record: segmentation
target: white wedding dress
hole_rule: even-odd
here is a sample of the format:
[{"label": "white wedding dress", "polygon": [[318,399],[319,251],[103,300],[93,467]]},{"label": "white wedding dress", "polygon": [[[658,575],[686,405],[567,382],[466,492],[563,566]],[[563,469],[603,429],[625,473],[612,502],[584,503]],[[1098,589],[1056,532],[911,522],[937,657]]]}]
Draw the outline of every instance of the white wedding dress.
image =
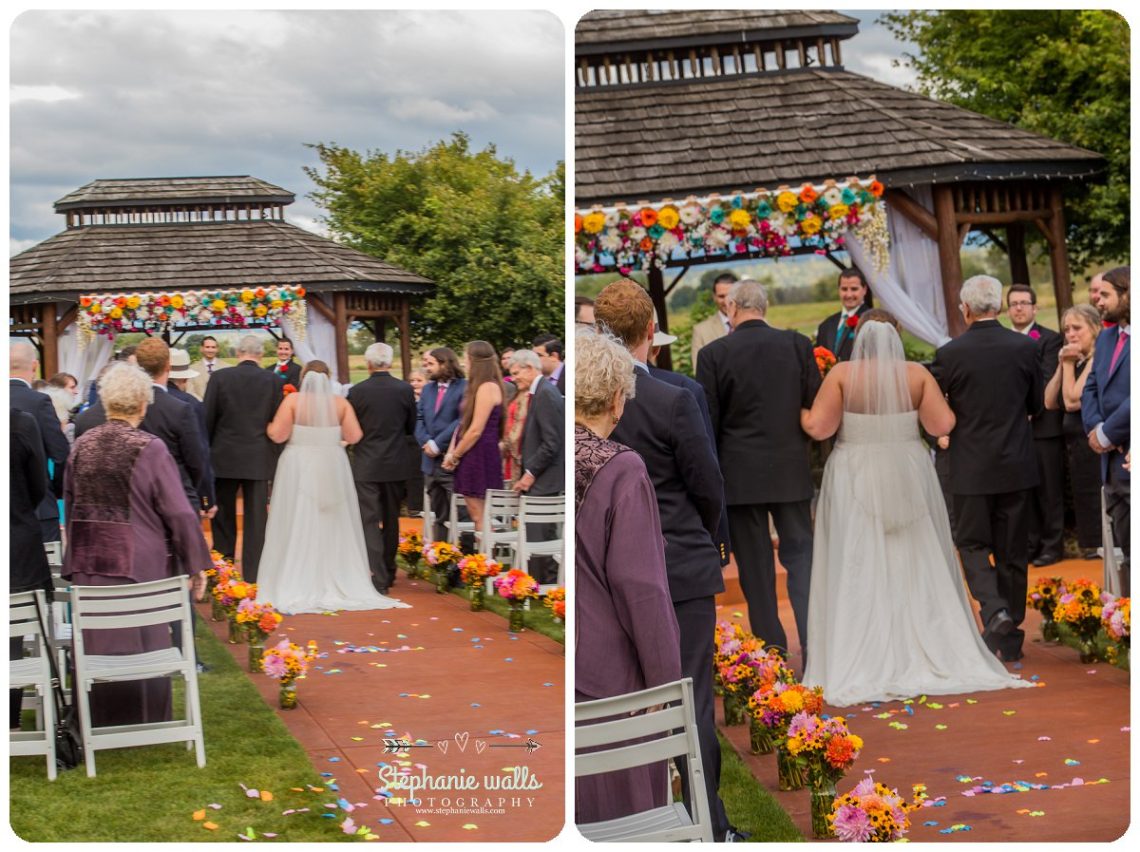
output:
[{"label": "white wedding dress", "polygon": [[287,614],[408,607],[405,603],[378,593],[372,584],[355,487],[346,451],[340,444],[341,436],[329,379],[320,373],[308,373],[298,394],[294,426],[277,464],[258,580],[257,601],[271,603],[278,610]]},{"label": "white wedding dress", "polygon": [[823,688],[826,703],[839,706],[916,697],[1034,686],[1009,674],[982,641],[967,595],[952,540],[945,503],[930,454],[920,439],[918,418],[907,389],[905,360],[897,332],[885,323],[866,323],[858,332],[838,439],[826,464],[816,513],[808,623],[808,663],[802,682]]}]

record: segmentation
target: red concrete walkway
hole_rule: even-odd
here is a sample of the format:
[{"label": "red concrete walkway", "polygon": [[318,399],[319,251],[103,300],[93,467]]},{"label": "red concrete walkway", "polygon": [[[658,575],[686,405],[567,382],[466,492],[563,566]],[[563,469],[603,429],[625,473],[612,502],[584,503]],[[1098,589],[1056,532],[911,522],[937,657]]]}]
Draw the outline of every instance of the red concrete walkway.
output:
[{"label": "red concrete walkway", "polygon": [[[322,654],[312,671],[299,685],[300,707],[277,713],[308,753],[315,768],[339,786],[339,795],[359,807],[351,814],[357,826],[367,825],[384,841],[545,841],[557,835],[564,825],[564,715],[565,663],[563,646],[532,630],[510,635],[504,618],[489,612],[472,613],[466,601],[454,595],[439,595],[423,581],[409,581],[402,571],[391,593],[412,608],[286,617],[281,633],[300,645],[315,639]],[[389,780],[401,773],[417,778],[427,775],[450,789],[419,790],[419,806],[397,800],[411,798]],[[385,754],[382,740],[395,736],[432,744],[397,754]],[[277,683],[264,675],[249,676],[269,705],[277,707]],[[208,622],[208,606],[199,608],[217,637],[225,640],[225,624]],[[246,667],[246,646],[229,646],[242,669]],[[541,745],[532,753],[521,747],[530,737]]]},{"label": "red concrete walkway", "polygon": [[[930,697],[923,703],[892,702],[852,708],[827,708],[830,713],[845,715],[852,730],[865,740],[865,747],[852,772],[837,786],[841,793],[851,788],[865,773],[909,796],[913,785],[925,783],[932,805],[912,814],[911,841],[1035,842],[1056,841],[1108,842],[1121,837],[1130,824],[1130,693],[1128,672],[1104,663],[1082,665],[1075,649],[1040,642],[1040,615],[1031,610],[1026,620],[1027,641],[1023,660],[1008,667],[1041,688]],[[749,755],[747,726],[724,727],[718,701],[718,723],[758,780],[772,793],[807,838],[811,839],[809,794],[805,791],[778,793],[774,756]],[[1071,561],[1044,568],[1031,568],[1030,583],[1040,576],[1087,577],[1099,582],[1101,567],[1097,562]],[[748,624],[746,607],[735,583],[730,581],[727,593],[718,600],[719,618]],[[799,648],[787,595],[781,587],[781,617],[793,646],[793,663],[799,665]],[[1010,783],[1011,792],[985,792]]]}]

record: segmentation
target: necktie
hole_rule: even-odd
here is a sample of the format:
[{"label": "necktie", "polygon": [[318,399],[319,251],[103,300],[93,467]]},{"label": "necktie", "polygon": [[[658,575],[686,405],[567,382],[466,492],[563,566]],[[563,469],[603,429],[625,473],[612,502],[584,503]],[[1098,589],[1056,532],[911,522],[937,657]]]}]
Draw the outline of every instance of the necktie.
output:
[{"label": "necktie", "polygon": [[212,373],[213,365],[214,364],[211,363],[207,364],[207,369],[208,375]]},{"label": "necktie", "polygon": [[1122,351],[1128,335],[1128,333],[1122,330],[1118,336],[1118,340],[1116,344],[1110,364],[1110,368],[1109,373],[1111,374],[1115,368]]},{"label": "necktie", "polygon": [[840,344],[846,325],[847,316],[846,312],[841,312],[836,336],[835,353],[839,353]]},{"label": "necktie", "polygon": [[437,393],[435,403],[434,411],[438,412],[441,406],[443,398],[446,392],[446,385],[441,385],[437,387]]}]

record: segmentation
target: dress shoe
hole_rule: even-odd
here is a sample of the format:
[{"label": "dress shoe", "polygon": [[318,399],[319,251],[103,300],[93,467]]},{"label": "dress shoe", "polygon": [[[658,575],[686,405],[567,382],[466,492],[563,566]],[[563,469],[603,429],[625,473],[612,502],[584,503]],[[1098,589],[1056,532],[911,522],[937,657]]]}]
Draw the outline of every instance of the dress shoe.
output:
[{"label": "dress shoe", "polygon": [[748,832],[745,832],[734,827],[730,826],[726,831],[723,842],[744,842],[752,835]]},{"label": "dress shoe", "polygon": [[1032,564],[1037,567],[1043,567],[1055,564],[1060,561],[1060,556],[1055,554],[1041,554],[1032,560]]},{"label": "dress shoe", "polygon": [[983,631],[982,637],[988,649],[996,655],[1000,647],[999,637],[1009,634],[1015,626],[1013,621],[1006,609],[1002,609],[993,614],[987,622]]},{"label": "dress shoe", "polygon": [[1081,553],[1081,559],[1087,561],[1093,561],[1101,558],[1097,550],[1095,549],[1084,549]]},{"label": "dress shoe", "polygon": [[1001,657],[1003,661],[1009,663],[1019,661],[1025,656],[1021,649],[1017,649],[1003,650],[1001,652]]}]

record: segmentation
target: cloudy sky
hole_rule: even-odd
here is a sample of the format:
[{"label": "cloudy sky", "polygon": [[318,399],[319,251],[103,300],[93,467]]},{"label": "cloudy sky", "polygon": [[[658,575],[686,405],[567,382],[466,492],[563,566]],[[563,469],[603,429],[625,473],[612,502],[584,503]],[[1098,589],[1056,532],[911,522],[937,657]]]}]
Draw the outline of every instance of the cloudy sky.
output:
[{"label": "cloudy sky", "polygon": [[28,11],[16,18],[10,29],[10,253],[20,251],[62,230],[63,217],[53,212],[52,202],[95,178],[252,174],[292,191],[298,200],[286,210],[293,223],[318,230],[319,209],[304,196],[315,188],[302,170],[319,162],[305,143],[335,143],[358,150],[417,151],[463,129],[479,149],[490,143],[522,169],[545,175],[565,156],[564,31],[558,16],[545,12],[256,11],[252,12]]}]

